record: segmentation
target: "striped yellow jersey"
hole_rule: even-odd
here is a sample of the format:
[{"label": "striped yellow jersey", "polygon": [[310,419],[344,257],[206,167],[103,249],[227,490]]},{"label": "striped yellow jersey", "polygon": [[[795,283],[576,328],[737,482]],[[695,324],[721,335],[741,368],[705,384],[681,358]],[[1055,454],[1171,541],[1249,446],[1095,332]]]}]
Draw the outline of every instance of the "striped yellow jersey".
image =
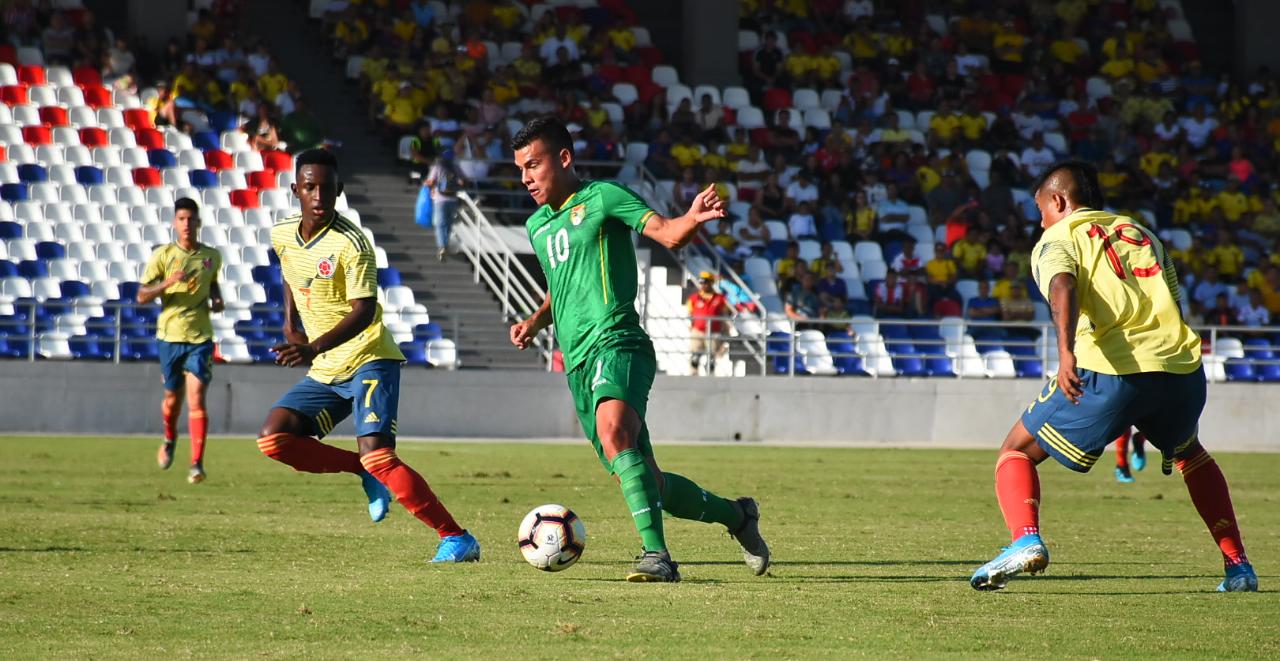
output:
[{"label": "striped yellow jersey", "polygon": [[1182,319],[1179,304],[1179,285],[1171,258],[1155,234],[1131,218],[1102,211],[1087,209],[1075,212],[1047,229],[1033,251],[1033,275],[1040,290],[1048,300],[1050,281],[1059,273],[1072,273],[1077,279],[1077,299],[1080,311],[1075,348],[1078,367],[1105,374],[1120,375],[1142,372],[1192,373],[1201,362],[1201,339]]},{"label": "striped yellow jersey", "polygon": [[141,280],[144,285],[157,284],[176,272],[185,271],[188,277],[167,288],[160,296],[162,311],[157,320],[157,339],[168,342],[203,343],[213,339],[213,330],[210,318],[210,293],[222,264],[221,254],[211,246],[198,243],[194,250],[187,251],[175,242],[157,247],[153,252],[144,270]]},{"label": "striped yellow jersey", "polygon": [[[309,338],[315,339],[331,330],[351,311],[350,300],[377,297],[377,273],[374,248],[360,228],[338,214],[306,243],[299,234],[301,214],[294,214],[273,226],[271,237],[273,247],[280,259],[284,281],[289,288],[300,319]],[[382,321],[382,309],[379,303],[372,323],[351,340],[317,356],[307,376],[322,383],[340,382],[349,379],[362,364],[379,359],[405,360],[394,339]]]}]

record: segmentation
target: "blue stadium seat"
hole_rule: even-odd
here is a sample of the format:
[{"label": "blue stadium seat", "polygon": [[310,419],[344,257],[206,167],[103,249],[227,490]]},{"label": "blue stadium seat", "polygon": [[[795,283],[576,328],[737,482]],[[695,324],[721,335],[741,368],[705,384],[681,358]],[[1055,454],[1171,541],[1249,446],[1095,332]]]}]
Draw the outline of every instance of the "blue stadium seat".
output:
[{"label": "blue stadium seat", "polygon": [[939,357],[934,357],[925,359],[925,366],[929,377],[957,377],[953,370],[951,360],[947,358]]},{"label": "blue stadium seat", "polygon": [[60,284],[60,291],[64,299],[72,299],[90,295],[91,289],[89,284],[79,281],[62,281]]},{"label": "blue stadium seat", "polygon": [[1251,361],[1236,359],[1231,359],[1226,362],[1225,369],[1228,381],[1255,381],[1259,379]]},{"label": "blue stadium seat", "polygon": [[929,325],[915,325],[908,327],[910,336],[913,340],[941,340],[937,326]]},{"label": "blue stadium seat", "polygon": [[218,184],[217,174],[209,170],[201,169],[189,171],[189,179],[192,187],[199,189],[215,188]]},{"label": "blue stadium seat", "polygon": [[377,268],[377,277],[378,285],[384,288],[403,284],[400,272],[395,267]]},{"label": "blue stadium seat", "polygon": [[153,168],[164,169],[171,168],[177,166],[177,158],[173,153],[166,149],[153,149],[148,151],[148,161]]},{"label": "blue stadium seat", "polygon": [[153,361],[158,359],[158,352],[154,338],[149,335],[144,336],[135,336],[128,339],[124,344],[124,349],[120,357],[122,359],[146,361]]},{"label": "blue stadium seat", "polygon": [[846,239],[844,228],[838,223],[823,223],[820,229],[821,238],[826,241],[842,241]]},{"label": "blue stadium seat", "polygon": [[46,241],[37,243],[35,248],[38,259],[47,260],[60,259],[66,256],[66,247],[58,242]]},{"label": "blue stadium seat", "polygon": [[102,356],[98,341],[96,337],[88,335],[80,335],[70,338],[69,345],[72,356],[77,359],[100,359]]},{"label": "blue stadium seat", "polygon": [[85,166],[80,166],[75,168],[75,176],[77,183],[87,186],[103,184],[105,180],[104,171],[96,166]]},{"label": "blue stadium seat", "polygon": [[[768,363],[772,372],[778,374],[787,374],[790,369],[791,334],[779,331],[770,332],[767,342]],[[800,366],[796,365],[796,373],[801,372]]]},{"label": "blue stadium seat", "polygon": [[923,360],[919,356],[911,355],[891,359],[899,376],[918,377],[930,376]]},{"label": "blue stadium seat", "polygon": [[284,288],[282,284],[278,283],[269,283],[263,286],[267,299],[267,304],[282,305],[284,300]]},{"label": "blue stadium seat", "polygon": [[13,203],[29,200],[29,190],[27,184],[23,183],[8,183],[0,185],[0,199]]},{"label": "blue stadium seat", "polygon": [[268,260],[269,264],[278,267],[280,263],[278,255],[273,248],[272,250],[268,250]]},{"label": "blue stadium seat", "polygon": [[856,348],[851,335],[843,331],[829,333],[826,337],[826,342],[829,351],[832,355],[834,364],[841,375],[855,375],[864,376],[868,374],[863,367],[861,357],[856,355]]},{"label": "blue stadium seat", "polygon": [[220,148],[219,137],[216,132],[209,130],[195,132],[192,136],[193,147],[201,151],[205,151],[216,150]]},{"label": "blue stadium seat", "polygon": [[0,260],[0,278],[11,277],[19,276],[18,269],[18,265],[12,262],[5,260]]},{"label": "blue stadium seat", "polygon": [[0,221],[0,240],[9,240],[18,239],[23,236],[23,227],[17,223],[8,221]]},{"label": "blue stadium seat", "polygon": [[210,127],[210,130],[219,133],[226,131],[235,130],[239,121],[237,113],[226,111],[214,111],[207,114]]},{"label": "blue stadium seat", "polygon": [[896,324],[884,323],[879,325],[879,331],[882,337],[886,339],[906,339],[910,338],[910,332],[908,326],[901,324]]},{"label": "blue stadium seat", "polygon": [[20,181],[27,183],[39,183],[48,181],[48,172],[46,168],[38,164],[28,163],[17,165],[18,174]]},{"label": "blue stadium seat", "polygon": [[414,327],[413,332],[415,340],[423,341],[443,338],[443,333],[441,328],[435,321],[423,324],[419,324]]},{"label": "blue stadium seat", "polygon": [[785,257],[789,241],[784,240],[772,239],[769,243],[766,249],[766,258],[772,262]]},{"label": "blue stadium seat", "polygon": [[139,282],[124,282],[119,285],[119,289],[122,300],[132,303],[136,300],[136,296],[141,286]]},{"label": "blue stadium seat", "polygon": [[48,268],[46,262],[34,260],[24,260],[18,264],[18,276],[29,279],[33,279],[48,276]]},{"label": "blue stadium seat", "polygon": [[427,361],[425,345],[422,341],[416,341],[400,343],[399,346],[406,359],[406,362],[411,365],[426,365]]},{"label": "blue stadium seat", "polygon": [[265,286],[269,284],[282,284],[282,276],[279,267],[270,265],[259,265],[252,268],[251,273],[254,280],[259,283]]}]

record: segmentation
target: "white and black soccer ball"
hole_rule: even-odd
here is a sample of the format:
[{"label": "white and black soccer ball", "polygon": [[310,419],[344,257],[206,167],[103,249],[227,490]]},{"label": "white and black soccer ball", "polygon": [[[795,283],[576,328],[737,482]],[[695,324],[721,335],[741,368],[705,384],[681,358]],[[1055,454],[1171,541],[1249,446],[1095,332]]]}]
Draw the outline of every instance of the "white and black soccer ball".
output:
[{"label": "white and black soccer ball", "polygon": [[539,570],[554,572],[564,570],[576,563],[584,551],[587,538],[585,528],[580,518],[569,508],[556,504],[548,504],[537,507],[527,514],[520,525],[518,533],[519,548],[525,560]]}]

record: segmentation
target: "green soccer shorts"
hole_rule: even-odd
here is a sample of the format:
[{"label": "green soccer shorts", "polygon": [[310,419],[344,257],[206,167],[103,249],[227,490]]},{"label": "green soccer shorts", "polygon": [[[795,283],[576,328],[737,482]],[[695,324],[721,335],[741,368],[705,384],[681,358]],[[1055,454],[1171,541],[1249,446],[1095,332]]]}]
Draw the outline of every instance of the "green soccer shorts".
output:
[{"label": "green soccer shorts", "polygon": [[604,399],[621,399],[637,412],[642,424],[636,445],[640,453],[647,458],[653,457],[648,428],[645,420],[648,395],[653,383],[656,371],[656,359],[650,347],[615,346],[592,352],[587,359],[567,374],[568,385],[583,432],[591,442],[604,468],[612,474],[611,462],[606,456],[596,429],[596,406]]}]

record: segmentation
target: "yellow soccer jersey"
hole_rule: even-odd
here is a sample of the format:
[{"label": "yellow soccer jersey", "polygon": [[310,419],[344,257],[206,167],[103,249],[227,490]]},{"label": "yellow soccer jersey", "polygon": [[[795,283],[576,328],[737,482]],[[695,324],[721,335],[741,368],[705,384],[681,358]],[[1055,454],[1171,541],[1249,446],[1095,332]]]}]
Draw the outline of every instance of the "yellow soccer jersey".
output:
[{"label": "yellow soccer jersey", "polygon": [[[271,237],[273,247],[280,259],[284,281],[288,287],[308,337],[313,340],[333,329],[351,310],[349,300],[377,297],[377,273],[374,248],[360,228],[339,215],[307,242],[303,242],[299,234],[301,214],[294,214],[273,226]],[[349,379],[360,366],[370,361],[382,359],[405,360],[396,342],[382,322],[382,309],[379,303],[372,323],[351,340],[316,357],[307,376],[322,383],[333,383]]]},{"label": "yellow soccer jersey", "polygon": [[1080,311],[1075,348],[1078,367],[1101,373],[1117,375],[1145,372],[1191,373],[1199,367],[1201,358],[1200,337],[1181,319],[1177,276],[1171,259],[1156,235],[1129,217],[1088,209],[1075,212],[1046,231],[1033,251],[1035,281],[1047,300],[1051,278],[1060,273],[1071,273],[1077,277],[1077,299]]},{"label": "yellow soccer jersey", "polygon": [[168,287],[160,296],[162,311],[157,320],[157,339],[168,342],[203,343],[213,339],[213,330],[210,318],[210,292],[222,264],[220,253],[212,247],[199,243],[193,251],[187,251],[176,243],[169,243],[154,250],[144,270],[142,284],[149,285],[161,282],[175,272],[186,271],[188,275],[186,279]]}]

